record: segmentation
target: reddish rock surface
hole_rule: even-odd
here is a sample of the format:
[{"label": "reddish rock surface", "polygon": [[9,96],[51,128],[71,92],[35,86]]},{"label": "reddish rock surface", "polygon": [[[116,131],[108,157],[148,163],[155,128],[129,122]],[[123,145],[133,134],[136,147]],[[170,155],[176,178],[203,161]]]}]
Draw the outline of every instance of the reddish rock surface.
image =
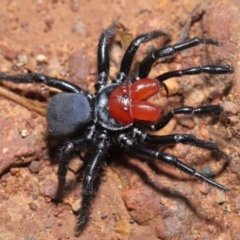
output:
[{"label": "reddish rock surface", "polygon": [[[19,74],[27,71],[40,72],[56,77],[67,79],[92,92],[96,77],[96,50],[100,32],[117,19],[130,29],[134,36],[154,30],[166,31],[171,37],[170,44],[174,44],[186,34],[190,38],[200,36],[217,39],[223,45],[219,47],[202,46],[183,51],[173,59],[155,65],[150,76],[157,76],[163,72],[199,65],[226,63],[235,66],[235,75],[213,76],[201,75],[172,79],[167,82],[170,93],[175,95],[168,98],[152,98],[154,102],[159,101],[166,110],[184,105],[221,104],[226,110],[219,120],[212,121],[210,117],[203,118],[178,116],[164,129],[156,134],[183,133],[191,133],[202,139],[211,139],[233,158],[229,164],[204,150],[182,145],[165,148],[164,151],[173,154],[186,163],[200,170],[209,169],[216,174],[215,180],[231,188],[228,193],[224,193],[182,173],[174,168],[151,160],[143,161],[137,158],[127,157],[125,151],[112,153],[110,162],[104,169],[100,187],[96,194],[91,208],[90,219],[80,238],[73,237],[76,218],[73,212],[79,208],[82,169],[78,175],[76,169],[83,165],[79,159],[74,160],[67,177],[67,188],[62,203],[55,205],[51,200],[56,190],[57,182],[57,155],[52,144],[47,141],[47,127],[45,117],[28,110],[24,107],[4,97],[0,97],[0,127],[1,131],[0,152],[0,239],[48,240],[79,239],[130,240],[145,239],[151,240],[206,239],[239,239],[240,184],[239,141],[240,124],[239,119],[240,86],[239,77],[239,36],[240,22],[239,18],[240,4],[235,0],[217,1],[163,1],[149,0],[147,4],[143,1],[77,1],[37,1],[13,0],[2,3],[0,10],[0,72]],[[10,84],[11,89],[18,93],[46,102],[50,94],[48,87],[40,85],[18,85]],[[122,52],[118,45],[114,45],[111,54],[111,77],[117,72]],[[147,50],[162,44],[161,40],[141,47],[137,55],[138,60],[143,59]],[[197,6],[189,32],[183,28],[190,19],[191,14]]]}]

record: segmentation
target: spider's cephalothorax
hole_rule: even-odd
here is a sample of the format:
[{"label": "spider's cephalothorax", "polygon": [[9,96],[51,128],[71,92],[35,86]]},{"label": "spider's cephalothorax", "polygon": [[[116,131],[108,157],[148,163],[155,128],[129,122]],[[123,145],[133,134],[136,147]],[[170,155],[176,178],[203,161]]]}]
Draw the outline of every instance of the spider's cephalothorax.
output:
[{"label": "spider's cephalothorax", "polygon": [[160,58],[171,56],[179,51],[202,44],[219,45],[216,40],[201,38],[196,38],[157,50],[146,56],[140,64],[138,70],[131,80],[128,76],[134,56],[140,44],[167,34],[159,31],[155,31],[140,35],[132,41],[123,57],[119,73],[112,83],[108,84],[109,66],[108,45],[115,33],[115,26],[111,26],[101,34],[98,49],[98,78],[95,86],[96,94],[91,94],[66,81],[41,74],[32,73],[27,75],[11,76],[0,73],[0,79],[17,83],[44,83],[48,86],[58,88],[64,92],[56,95],[49,101],[47,116],[49,134],[59,139],[63,139],[64,143],[61,149],[59,160],[58,179],[59,184],[55,200],[60,200],[63,192],[68,164],[73,154],[86,149],[90,149],[90,158],[85,171],[82,189],[82,205],[79,213],[76,230],[77,237],[84,228],[87,220],[88,212],[94,189],[94,181],[99,170],[103,164],[109,148],[113,144],[130,151],[140,156],[154,159],[174,166],[185,173],[196,177],[215,187],[226,191],[228,188],[199,173],[193,168],[183,163],[176,157],[158,150],[150,145],[161,146],[182,143],[209,150],[215,152],[222,157],[228,160],[228,156],[217,147],[214,142],[201,140],[190,134],[175,134],[163,136],[155,136],[145,132],[144,130],[153,131],[163,128],[177,114],[193,114],[198,115],[215,114],[219,115],[223,110],[220,105],[213,105],[194,107],[186,106],[172,110],[164,114],[161,107],[149,103],[144,100],[157,93],[163,86],[168,94],[164,81],[170,78],[203,73],[214,74],[228,74],[233,72],[233,67],[226,65],[219,66],[211,65],[194,67],[187,69],[168,72],[158,76],[153,79],[147,78],[153,64]]}]

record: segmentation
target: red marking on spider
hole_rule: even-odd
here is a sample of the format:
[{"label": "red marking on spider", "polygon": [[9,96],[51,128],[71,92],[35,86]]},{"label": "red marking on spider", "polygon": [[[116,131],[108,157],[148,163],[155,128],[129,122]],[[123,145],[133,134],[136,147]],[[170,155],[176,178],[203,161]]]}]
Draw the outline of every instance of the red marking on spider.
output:
[{"label": "red marking on spider", "polygon": [[144,78],[146,79],[141,79],[133,83],[121,85],[112,92],[109,99],[109,111],[112,117],[118,121],[125,125],[132,123],[136,120],[146,121],[153,122],[159,121],[162,117],[162,110],[160,107],[145,101],[150,97],[158,93],[162,86],[156,79]]}]

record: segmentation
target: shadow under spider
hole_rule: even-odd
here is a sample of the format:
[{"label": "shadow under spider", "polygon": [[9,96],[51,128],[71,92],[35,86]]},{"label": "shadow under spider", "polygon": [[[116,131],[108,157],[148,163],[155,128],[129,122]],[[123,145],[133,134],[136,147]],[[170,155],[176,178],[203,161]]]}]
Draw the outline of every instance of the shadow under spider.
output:
[{"label": "shadow under spider", "polygon": [[[223,228],[222,224],[209,216],[207,216],[191,202],[189,198],[179,191],[169,187],[165,187],[156,184],[150,180],[148,175],[146,171],[145,171],[135,164],[129,161],[133,154],[129,153],[126,155],[122,154],[117,156],[119,151],[116,151],[116,148],[113,148],[108,155],[106,161],[110,166],[113,161],[116,166],[122,166],[127,169],[130,169],[137,173],[146,185],[150,186],[154,191],[163,195],[168,198],[177,199],[184,203],[185,205],[198,219],[203,220],[209,224],[210,224],[221,229]],[[171,182],[171,179],[176,180],[180,182],[187,182],[198,181],[193,177],[179,177],[160,168],[159,163],[154,160],[142,158],[138,156],[134,159],[139,159],[140,162],[146,161],[149,168],[155,172],[154,175],[163,175],[167,177]],[[88,162],[89,151],[88,150],[83,160],[84,167],[75,172],[76,176],[75,180],[66,185],[64,189],[64,195],[61,197],[63,198],[70,194],[74,191],[75,188],[78,188],[81,178],[82,180],[83,172]],[[100,187],[101,179],[100,175],[98,175],[94,182],[94,186],[95,192]],[[214,176],[220,175],[226,168],[230,162],[225,162],[222,167]],[[54,153],[55,157],[49,159],[57,158],[57,151],[50,152],[50,153]],[[79,155],[78,151],[75,155]],[[97,195],[93,200],[97,199]],[[56,161],[53,162],[56,163]]]},{"label": "shadow under spider", "polygon": [[[156,192],[163,194],[165,197],[170,198],[177,199],[184,203],[185,205],[198,219],[203,220],[209,224],[219,228],[219,229],[223,229],[223,225],[218,221],[214,220],[213,217],[204,215],[201,210],[202,209],[199,209],[192,203],[188,197],[187,197],[182,193],[174,189],[170,189],[169,187],[158,186],[153,182],[150,180],[148,174],[142,169],[138,166],[134,164],[129,161],[130,156],[123,156],[122,154],[121,159],[122,160],[118,159],[121,157],[115,157],[113,158],[117,161],[113,161],[119,165],[124,166],[125,168],[133,170],[138,174],[145,184],[149,186]],[[156,175],[163,175],[169,178],[170,179],[172,179],[180,181],[195,181],[194,177],[190,178],[183,179],[178,178],[177,176],[167,172],[159,168],[159,165],[152,160],[142,158],[138,156],[134,158],[137,159],[142,159],[138,161],[147,161],[147,165],[154,171]],[[224,170],[228,166],[229,162],[227,162],[223,165],[222,169],[215,175],[220,175]]]}]

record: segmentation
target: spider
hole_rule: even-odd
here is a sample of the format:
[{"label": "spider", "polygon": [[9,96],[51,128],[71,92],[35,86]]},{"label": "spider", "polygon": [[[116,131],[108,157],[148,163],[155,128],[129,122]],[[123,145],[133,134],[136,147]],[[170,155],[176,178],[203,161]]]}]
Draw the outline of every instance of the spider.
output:
[{"label": "spider", "polygon": [[62,196],[66,177],[68,163],[76,151],[90,150],[90,158],[85,171],[82,186],[82,198],[81,207],[79,211],[75,235],[79,236],[86,224],[91,201],[93,197],[95,180],[99,170],[103,164],[110,147],[114,145],[132,152],[140,157],[152,159],[172,165],[180,170],[201,180],[221,190],[227,191],[228,188],[218,183],[185,164],[176,157],[160,150],[156,150],[156,146],[174,145],[180,143],[190,145],[217,153],[221,157],[228,160],[230,159],[214,142],[202,140],[190,134],[176,134],[161,136],[155,136],[145,132],[159,130],[168,124],[175,114],[193,114],[198,116],[214,114],[219,115],[224,109],[219,105],[211,105],[194,107],[186,106],[174,109],[164,114],[162,106],[157,106],[146,101],[150,97],[164,88],[168,96],[168,90],[164,82],[173,77],[181,77],[185,75],[195,75],[203,73],[212,74],[228,74],[233,73],[233,68],[228,65],[210,65],[194,67],[187,69],[167,72],[151,80],[148,76],[153,64],[159,59],[173,55],[182,50],[194,47],[200,44],[220,45],[217,41],[205,38],[194,38],[174,45],[161,48],[150,53],[143,59],[134,75],[130,79],[129,74],[135,53],[141,44],[162,36],[167,35],[162,31],[154,31],[140,35],[131,41],[123,57],[117,77],[108,84],[109,74],[109,45],[116,32],[114,24],[101,33],[98,45],[97,59],[98,63],[98,75],[94,94],[88,93],[77,86],[67,81],[36,73],[31,73],[24,75],[12,76],[0,73],[0,79],[16,83],[43,83],[63,91],[55,95],[49,101],[47,113],[47,118],[49,135],[63,141],[59,156],[58,181],[58,187],[55,199],[60,201]]}]

